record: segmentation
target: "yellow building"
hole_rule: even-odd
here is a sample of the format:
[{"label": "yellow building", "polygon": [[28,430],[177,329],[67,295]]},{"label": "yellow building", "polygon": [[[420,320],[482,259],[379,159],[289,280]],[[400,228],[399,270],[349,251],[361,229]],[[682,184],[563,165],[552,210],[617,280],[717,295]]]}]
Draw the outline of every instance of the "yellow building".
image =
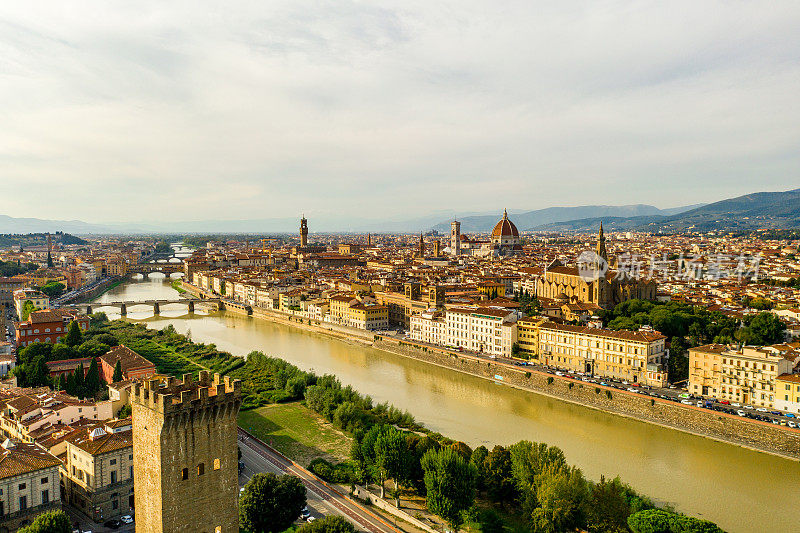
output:
[{"label": "yellow building", "polygon": [[776,390],[774,407],[779,410],[796,414],[800,414],[800,374],[783,374],[778,377],[776,381]]},{"label": "yellow building", "polygon": [[517,342],[519,346],[519,357],[526,359],[530,359],[538,357],[539,349],[538,350],[539,326],[547,320],[541,317],[526,317],[518,320],[517,325],[518,331],[517,338]]},{"label": "yellow building", "polygon": [[772,347],[757,348],[744,346],[741,350],[730,350],[722,353],[722,363],[721,392],[719,397],[730,401],[770,408],[774,406],[777,378],[781,374],[791,373],[799,355],[796,351],[784,352],[778,351]]},{"label": "yellow building", "polygon": [[524,325],[526,337],[522,338],[523,332],[519,332],[518,339],[521,348],[524,341],[527,349],[534,346],[534,355],[545,364],[572,371],[583,372],[601,377],[607,377],[654,386],[665,386],[667,382],[666,360],[668,355],[665,345],[666,337],[660,333],[648,328],[643,328],[638,331],[615,331],[599,328],[543,322],[539,324],[533,324],[530,319]]},{"label": "yellow building", "polygon": [[727,346],[719,344],[710,344],[689,349],[689,374],[687,390],[691,393],[700,396],[717,397],[721,392],[722,362],[722,352],[727,351]]}]

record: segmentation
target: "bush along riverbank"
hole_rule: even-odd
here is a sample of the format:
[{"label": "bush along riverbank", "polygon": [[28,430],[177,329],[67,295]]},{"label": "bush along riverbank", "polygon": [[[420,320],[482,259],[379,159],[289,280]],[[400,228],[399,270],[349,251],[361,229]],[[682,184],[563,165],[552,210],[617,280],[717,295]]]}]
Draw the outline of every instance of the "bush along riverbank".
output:
[{"label": "bush along riverbank", "polygon": [[428,430],[416,422],[411,414],[386,403],[377,404],[331,375],[318,376],[300,369],[280,359],[255,351],[242,358],[217,350],[215,346],[192,342],[190,334],[180,335],[170,325],[159,331],[123,321],[108,322],[101,312],[93,316],[92,326],[86,336],[110,335],[152,361],[160,372],[176,375],[205,369],[239,378],[243,383],[243,411],[273,403],[299,400],[354,439],[349,462],[334,464],[321,460],[312,461],[310,469],[328,481],[346,484],[375,483],[384,491],[387,486],[398,505],[406,494],[424,495],[429,511],[443,518],[453,529],[466,527],[474,531],[499,532],[505,529],[550,532],[583,530],[593,532],[721,532],[712,522],[686,516],[667,508],[658,509],[650,499],[637,493],[618,478],[596,482],[585,478],[580,469],[569,464],[561,450],[548,444],[522,441],[509,446],[479,447],[475,449]]}]

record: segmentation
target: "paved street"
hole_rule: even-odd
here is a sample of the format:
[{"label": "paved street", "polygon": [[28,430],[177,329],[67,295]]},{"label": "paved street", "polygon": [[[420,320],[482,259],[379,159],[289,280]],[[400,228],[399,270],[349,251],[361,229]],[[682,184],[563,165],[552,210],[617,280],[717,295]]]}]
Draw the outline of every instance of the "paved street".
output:
[{"label": "paved street", "polygon": [[366,531],[374,533],[396,533],[400,531],[362,507],[354,504],[346,498],[332,489],[321,483],[315,478],[271,450],[258,441],[251,438],[245,433],[240,430],[239,437],[239,442],[245,467],[243,472],[240,476],[240,482],[242,486],[257,472],[272,472],[278,474],[291,474],[300,478],[307,490],[308,507],[313,517],[320,518],[330,514],[341,515],[354,524],[359,531]]}]

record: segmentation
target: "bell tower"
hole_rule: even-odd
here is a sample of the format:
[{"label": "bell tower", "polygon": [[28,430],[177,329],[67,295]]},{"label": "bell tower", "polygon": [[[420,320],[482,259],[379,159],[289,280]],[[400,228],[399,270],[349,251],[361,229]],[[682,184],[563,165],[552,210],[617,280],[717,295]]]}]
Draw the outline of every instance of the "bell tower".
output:
[{"label": "bell tower", "polygon": [[452,254],[457,256],[460,255],[461,248],[460,231],[460,221],[454,220],[451,224],[451,244],[450,246]]},{"label": "bell tower", "polygon": [[608,259],[602,222],[601,220],[600,226],[597,245],[596,254],[601,257],[608,263]]},{"label": "bell tower", "polygon": [[303,217],[301,218],[300,229],[300,247],[307,247],[308,243],[307,239],[308,237],[308,228],[306,219],[303,214]]}]

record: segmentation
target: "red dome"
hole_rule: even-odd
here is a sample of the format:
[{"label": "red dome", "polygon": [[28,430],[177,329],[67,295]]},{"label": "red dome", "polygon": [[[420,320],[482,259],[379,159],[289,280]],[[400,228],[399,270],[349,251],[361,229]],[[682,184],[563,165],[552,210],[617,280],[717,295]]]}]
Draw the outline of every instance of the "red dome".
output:
[{"label": "red dome", "polygon": [[519,237],[519,233],[514,223],[509,220],[507,216],[507,213],[504,209],[504,214],[502,219],[497,223],[492,231],[491,237]]}]

